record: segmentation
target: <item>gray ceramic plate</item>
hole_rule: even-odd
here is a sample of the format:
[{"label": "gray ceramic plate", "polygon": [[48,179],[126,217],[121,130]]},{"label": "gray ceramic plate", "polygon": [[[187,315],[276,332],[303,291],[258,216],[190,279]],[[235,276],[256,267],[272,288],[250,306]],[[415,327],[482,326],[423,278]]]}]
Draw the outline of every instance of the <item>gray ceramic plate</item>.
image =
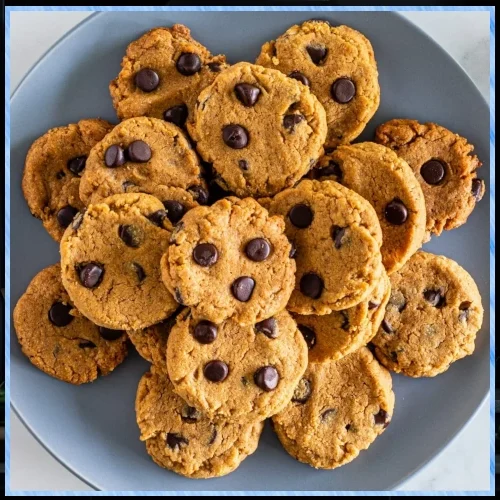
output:
[{"label": "gray ceramic plate", "polygon": [[[395,116],[438,122],[465,136],[476,146],[477,153],[486,163],[489,157],[489,110],[479,92],[461,68],[438,46],[410,23],[392,13],[321,13],[319,17],[307,12],[271,13],[144,12],[140,13],[109,13],[94,15],[71,32],[45,55],[22,82],[11,101],[11,302],[13,307],[36,272],[58,260],[58,246],[30,214],[21,192],[21,179],[24,159],[30,144],[49,128],[97,116],[116,122],[108,91],[108,82],[117,75],[127,44],[153,26],[183,23],[190,27],[195,37],[216,53],[226,53],[231,63],[241,60],[253,61],[263,42],[276,37],[291,25],[313,17],[325,18],[336,24],[347,24],[363,32],[373,44],[379,68],[382,93],[380,108],[361,138],[370,139],[376,125]],[[11,397],[14,408],[29,429],[54,456],[89,485],[104,490],[379,490],[394,488],[425,464],[447,445],[477,410],[489,390],[489,317],[486,311],[483,329],[478,336],[475,353],[435,379],[415,380],[395,375],[396,408],[392,423],[384,434],[352,463],[334,471],[318,471],[291,458],[282,448],[270,429],[266,428],[257,452],[246,460],[238,470],[226,477],[207,481],[189,480],[158,467],[151,461],[138,437],[134,408],[135,391],[140,377],[147,370],[147,364],[134,354],[111,375],[87,386],[74,387],[51,378],[34,368],[21,353],[13,331],[11,354]],[[484,304],[489,305],[489,201],[487,195],[464,226],[432,241],[425,249],[454,258],[469,271],[479,285]],[[488,185],[488,163],[480,172]]]}]

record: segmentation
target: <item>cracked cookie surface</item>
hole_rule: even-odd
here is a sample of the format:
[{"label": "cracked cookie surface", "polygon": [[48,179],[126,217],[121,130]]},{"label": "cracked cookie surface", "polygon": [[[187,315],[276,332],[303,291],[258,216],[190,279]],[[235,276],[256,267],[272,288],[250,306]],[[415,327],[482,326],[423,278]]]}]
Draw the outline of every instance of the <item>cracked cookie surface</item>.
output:
[{"label": "cracked cookie surface", "polygon": [[130,330],[144,328],[163,320],[175,311],[178,305],[161,281],[160,272],[160,258],[167,248],[171,231],[163,204],[153,196],[135,193],[115,195],[91,206],[68,227],[61,242],[61,262],[63,283],[74,303],[83,314],[97,324],[111,328]]},{"label": "cracked cookie surface", "polygon": [[378,126],[375,135],[375,141],[392,149],[409,164],[421,186],[425,200],[427,215],[427,231],[426,240],[430,239],[431,234],[440,235],[443,230],[449,230],[464,224],[478,202],[483,197],[485,190],[484,181],[478,178],[476,171],[482,164],[476,155],[471,154],[474,148],[466,139],[435,123],[422,124],[415,120],[395,119]]},{"label": "cracked cookie surface", "polygon": [[197,144],[197,150],[205,161],[212,164],[219,177],[217,181],[223,188],[241,197],[248,196],[260,197],[271,196],[285,188],[294,185],[309,169],[322,153],[326,130],[326,121],[324,109],[308,88],[278,71],[243,62],[234,65],[220,74],[211,85],[201,92],[194,114],[194,122],[188,124],[189,132]]},{"label": "cracked cookie surface", "polygon": [[65,229],[71,222],[75,214],[84,207],[79,195],[79,189],[81,177],[85,170],[87,158],[92,147],[100,141],[114,126],[101,119],[85,119],[77,123],[51,129],[33,143],[30,148],[26,157],[22,183],[22,189],[30,210],[33,215],[41,220],[46,230],[55,241],[60,241]]},{"label": "cracked cookie surface", "polygon": [[94,381],[100,375],[106,375],[113,371],[125,358],[127,354],[126,338],[125,332],[100,328],[84,317],[75,309],[61,281],[61,269],[59,263],[43,269],[35,276],[17,303],[13,313],[14,327],[23,352],[35,366],[49,375],[63,381],[76,385]]},{"label": "cracked cookie surface", "polygon": [[283,411],[272,418],[274,429],[286,451],[295,458],[316,468],[333,469],[341,466],[355,459],[362,450],[367,449],[389,424],[393,415],[395,398],[392,389],[392,380],[389,372],[379,364],[368,349],[363,347],[357,351],[337,361],[328,361],[310,364],[294,393],[292,400]]},{"label": "cracked cookie surface", "polygon": [[285,310],[258,324],[243,327],[232,321],[226,321],[217,325],[204,320],[194,319],[187,311],[180,316],[170,334],[167,347],[167,361],[168,373],[174,386],[174,391],[199,410],[212,418],[230,422],[261,421],[279,411],[290,401],[294,389],[307,367],[307,346],[293,319]]},{"label": "cracked cookie surface", "polygon": [[263,427],[263,422],[244,424],[237,422],[233,424],[225,422],[213,422],[194,408],[189,406],[185,401],[173,392],[173,387],[167,375],[158,371],[154,366],[141,379],[138,386],[135,405],[137,422],[141,433],[140,439],[145,442],[147,451],[157,464],[187,477],[198,478],[220,477],[234,471],[245,458],[256,450]]},{"label": "cracked cookie surface", "polygon": [[361,133],[378,108],[380,100],[380,92],[377,67],[372,46],[366,37],[359,32],[347,26],[331,26],[328,22],[308,21],[300,25],[294,25],[276,40],[264,44],[255,64],[276,69],[308,86],[311,91],[320,101],[326,112],[328,131],[325,147],[335,147],[340,144],[351,142]]},{"label": "cracked cookie surface", "polygon": [[476,334],[482,326],[483,312],[480,293],[472,277],[457,263],[445,257],[420,251],[415,254],[403,268],[390,276],[392,289],[384,319],[373,342],[375,346],[375,354],[382,364],[392,371],[414,377],[435,376],[447,370],[451,363],[473,353]]}]

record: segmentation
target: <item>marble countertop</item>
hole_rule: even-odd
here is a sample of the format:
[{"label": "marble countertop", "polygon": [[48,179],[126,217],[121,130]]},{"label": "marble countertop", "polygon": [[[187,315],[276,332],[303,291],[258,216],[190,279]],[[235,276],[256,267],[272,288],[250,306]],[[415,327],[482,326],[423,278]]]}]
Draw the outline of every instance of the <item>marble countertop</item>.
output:
[{"label": "marble countertop", "polygon": [[[472,491],[489,490],[489,468],[490,424],[488,403],[483,406],[469,423],[447,448],[429,464],[407,481],[400,489],[405,491],[446,490]],[[432,37],[458,61],[473,80],[485,98],[489,101],[489,12],[406,12],[402,14]],[[11,490],[89,490],[91,489],[51,457],[30,434],[16,416],[11,411]],[[76,24],[88,16],[88,12],[11,12],[11,89],[15,88],[25,74],[46,50]]]}]

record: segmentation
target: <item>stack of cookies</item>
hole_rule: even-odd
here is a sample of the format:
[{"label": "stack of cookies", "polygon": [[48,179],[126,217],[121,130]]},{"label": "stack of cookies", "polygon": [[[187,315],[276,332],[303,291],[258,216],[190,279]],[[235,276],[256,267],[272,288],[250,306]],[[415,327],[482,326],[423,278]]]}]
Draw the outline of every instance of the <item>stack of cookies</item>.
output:
[{"label": "stack of cookies", "polygon": [[61,262],[39,272],[14,310],[14,323],[22,350],[36,367],[65,382],[80,385],[112,372],[127,356],[128,338],[151,367],[138,383],[136,410],[141,439],[156,464],[188,477],[205,478],[226,475],[257,449],[264,422],[268,418],[287,453],[316,468],[333,469],[351,461],[384,431],[392,419],[395,398],[389,370],[414,377],[430,377],[445,371],[451,363],[473,352],[475,336],[482,323],[481,297],[471,276],[453,260],[418,250],[426,240],[463,224],[484,193],[484,183],[475,176],[480,163],[467,140],[436,124],[397,119],[378,126],[374,142],[353,143],[377,110],[380,98],[376,61],[370,42],[353,28],[309,20],[263,46],[255,64],[242,62],[229,66],[222,55],[214,56],[181,25],[153,29],[129,45],[119,75],[109,86],[120,122],[117,126],[95,118],[50,130],[31,146],[26,161],[22,188],[30,209],[60,246]]}]

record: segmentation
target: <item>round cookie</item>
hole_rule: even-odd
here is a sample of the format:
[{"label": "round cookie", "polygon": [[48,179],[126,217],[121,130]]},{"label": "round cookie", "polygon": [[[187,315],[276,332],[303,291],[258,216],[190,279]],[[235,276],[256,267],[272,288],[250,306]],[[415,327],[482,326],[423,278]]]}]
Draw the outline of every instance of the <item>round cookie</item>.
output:
[{"label": "round cookie", "polygon": [[377,332],[384,315],[385,308],[390,297],[390,280],[385,272],[371,293],[369,298],[354,306],[345,310],[333,312],[327,315],[320,316],[291,314],[305,339],[309,349],[309,362],[322,362],[326,360],[337,360],[368,344]]},{"label": "round cookie", "polygon": [[378,108],[380,100],[380,92],[377,67],[372,46],[363,34],[347,26],[331,26],[327,21],[307,21],[301,25],[294,25],[276,40],[264,44],[255,64],[279,70],[309,87],[311,91],[320,101],[326,112],[328,131],[325,147],[331,148],[353,141],[363,130]]},{"label": "round cookie", "polygon": [[208,200],[208,193],[204,182],[201,177],[201,171],[199,161],[188,140],[178,127],[157,119],[144,117],[136,117],[122,122],[92,149],[89,155],[86,168],[80,184],[80,198],[86,204],[99,202],[109,196],[126,192],[141,192],[151,194],[163,201],[171,200],[182,201],[186,210],[196,205],[195,200],[203,204]]},{"label": "round cookie", "polygon": [[453,362],[473,353],[476,334],[481,327],[483,318],[483,309],[478,288],[470,275],[455,262],[445,257],[420,251],[416,253],[402,269],[391,276],[391,294],[384,319],[373,341],[375,348],[375,354],[382,364],[392,371],[414,377],[431,377],[446,371]]},{"label": "round cookie", "polygon": [[42,220],[44,226],[53,239],[60,241],[65,229],[71,222],[75,214],[82,209],[84,205],[80,200],[79,195],[80,178],[86,166],[87,157],[92,147],[101,140],[114,126],[101,119],[86,119],[74,124],[51,129],[33,143],[28,152],[25,162],[22,184],[23,192],[31,213],[36,217]]},{"label": "round cookie", "polygon": [[278,412],[290,401],[293,392],[307,366],[307,345],[292,318],[286,311],[281,311],[273,317],[253,325],[243,327],[232,321],[226,321],[217,325],[207,321],[193,318],[188,310],[180,315],[170,334],[167,346],[167,361],[168,373],[174,386],[174,391],[190,404],[211,418],[237,423],[248,421],[261,421]]},{"label": "round cookie", "polygon": [[356,458],[361,450],[367,449],[389,424],[393,415],[395,397],[392,388],[392,380],[388,371],[380,365],[367,348],[363,347],[357,351],[337,361],[328,360],[322,363],[311,363],[296,389],[293,398],[283,411],[273,417],[274,429],[286,451],[295,458],[316,468],[333,469],[342,466]]},{"label": "round cookie", "polygon": [[167,248],[170,235],[167,216],[162,203],[153,196],[135,193],[114,195],[97,204],[93,204],[68,227],[61,242],[62,281],[76,307],[87,317],[99,325],[111,328],[130,330],[141,329],[161,321],[174,312],[178,305],[161,281],[160,270],[160,258]]},{"label": "round cookie", "polygon": [[426,209],[422,190],[411,168],[389,148],[369,142],[340,146],[330,154],[323,157],[309,173],[312,178],[334,180],[353,190],[370,202],[377,214],[382,229],[383,241],[381,249],[383,264],[389,274],[399,269],[421,246],[425,235],[426,219]]},{"label": "round cookie", "polygon": [[263,427],[263,422],[245,424],[241,423],[213,422],[185,402],[173,392],[173,387],[166,374],[159,371],[154,366],[140,379],[135,404],[137,421],[141,434],[140,440],[145,441],[147,451],[157,464],[184,476],[194,478],[206,478],[223,476],[235,470],[245,458],[256,450]]},{"label": "round cookie", "polygon": [[285,218],[287,236],[294,246],[295,250],[294,256],[297,267],[295,288],[286,308],[296,313],[322,315],[349,308],[366,299],[379,280],[383,271],[380,250],[382,241],[380,225],[373,207],[358,194],[332,181],[303,180],[297,187],[286,190],[276,195],[269,203],[269,214],[274,215],[279,214]]},{"label": "round cookie", "polygon": [[121,64],[122,68],[117,78],[110,82],[109,87],[114,106],[120,119],[126,119],[139,116],[148,116],[168,121],[183,127],[186,121],[191,119],[196,100],[202,89],[211,84],[220,71],[227,67],[224,55],[212,56],[206,48],[190,36],[190,29],[177,23],[170,28],[160,27],[152,29],[129,45]]},{"label": "round cookie", "polygon": [[179,303],[190,306],[196,316],[218,323],[229,318],[243,325],[250,325],[268,318],[285,308],[294,286],[295,261],[290,257],[291,246],[284,232],[285,225],[281,217],[270,217],[267,211],[251,198],[241,200],[233,197],[220,200],[210,207],[197,207],[189,211],[173,232],[168,251],[163,257],[161,263],[163,281]]},{"label": "round cookie", "polygon": [[449,230],[464,224],[477,203],[483,197],[485,190],[484,181],[478,178],[476,171],[482,164],[476,155],[472,154],[474,147],[464,138],[439,125],[432,123],[421,124],[415,120],[395,119],[376,127],[375,141],[392,149],[411,166],[422,188],[427,212],[427,231],[426,240],[430,239],[430,233],[440,235],[443,230]]},{"label": "round cookie", "polygon": [[309,89],[293,79],[288,78],[280,72],[247,63],[241,62],[222,72],[211,85],[201,92],[194,113],[194,124],[188,123],[189,132],[197,144],[197,150],[205,161],[211,163],[220,177],[217,182],[226,190],[233,192],[240,197],[250,196],[257,197],[272,196],[283,189],[294,185],[309,169],[322,153],[326,130],[325,112],[316,97],[310,93]]},{"label": "round cookie", "polygon": [[59,263],[43,269],[35,276],[17,303],[13,315],[14,327],[23,352],[35,366],[47,374],[60,380],[77,385],[94,381],[100,375],[106,375],[112,372],[125,358],[127,354],[126,336],[124,331],[111,330],[99,327],[80,314],[74,307],[61,281],[61,269]]}]

